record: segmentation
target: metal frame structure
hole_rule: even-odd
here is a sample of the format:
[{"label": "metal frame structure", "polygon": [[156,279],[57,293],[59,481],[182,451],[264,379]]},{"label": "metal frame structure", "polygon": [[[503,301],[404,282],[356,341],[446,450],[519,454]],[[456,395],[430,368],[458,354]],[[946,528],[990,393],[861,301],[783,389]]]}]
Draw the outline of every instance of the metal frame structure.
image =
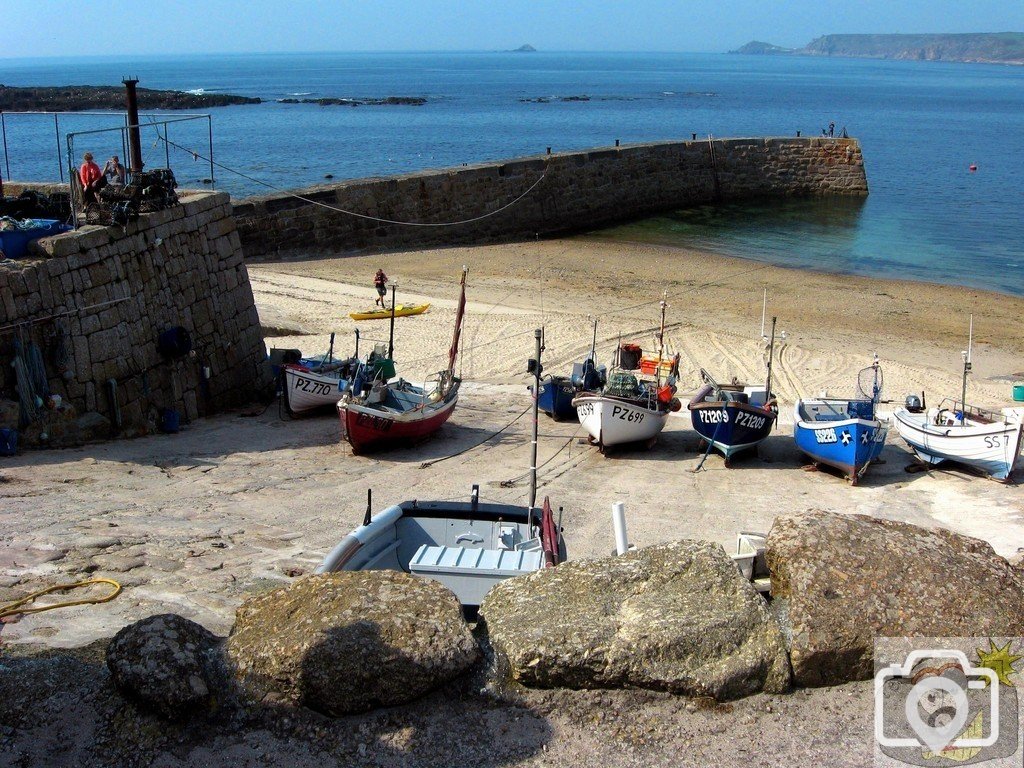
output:
[{"label": "metal frame structure", "polygon": [[[125,112],[74,112],[26,111],[6,112],[0,109],[0,135],[4,156],[5,179],[11,181],[9,153],[7,139],[7,118],[12,116],[23,117],[41,117],[52,116],[53,120],[60,183],[68,182],[73,211],[77,214],[82,207],[78,205],[73,180],[76,169],[74,161],[74,137],[120,131],[122,144],[122,157],[128,160],[128,136],[132,129],[154,128],[164,145],[166,166],[170,168],[169,151],[170,145],[167,139],[170,124],[206,119],[208,127],[208,151],[211,185],[215,187],[215,165],[213,157],[213,141],[212,114],[197,114],[144,113],[140,117],[148,118],[149,122],[131,125]],[[66,133],[66,158],[61,158],[61,138],[59,120],[61,116],[73,116],[120,117],[125,122],[122,126]],[[65,176],[65,162],[67,162],[68,176]],[[77,215],[74,223],[77,228]]]}]

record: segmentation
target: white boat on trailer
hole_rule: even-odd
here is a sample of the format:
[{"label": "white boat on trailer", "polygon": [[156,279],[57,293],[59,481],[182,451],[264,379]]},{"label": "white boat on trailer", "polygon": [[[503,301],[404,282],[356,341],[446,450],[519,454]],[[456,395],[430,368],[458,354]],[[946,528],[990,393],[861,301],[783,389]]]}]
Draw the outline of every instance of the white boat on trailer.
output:
[{"label": "white boat on trailer", "polygon": [[927,408],[923,393],[920,399],[915,395],[907,396],[904,408],[895,410],[892,416],[900,435],[922,461],[933,466],[947,460],[978,469],[997,480],[1008,481],[1019,460],[1024,419],[1024,407],[1004,408],[998,411],[984,409],[966,403],[967,378],[972,369],[973,321],[971,317],[968,350],[963,352],[964,362],[961,396],[959,400],[946,398],[935,408]]}]

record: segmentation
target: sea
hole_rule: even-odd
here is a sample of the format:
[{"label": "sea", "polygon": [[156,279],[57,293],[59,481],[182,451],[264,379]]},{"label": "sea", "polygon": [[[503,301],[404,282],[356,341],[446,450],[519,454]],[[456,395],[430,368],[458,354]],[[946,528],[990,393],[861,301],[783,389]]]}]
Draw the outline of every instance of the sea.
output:
[{"label": "sea", "polygon": [[[212,117],[184,121],[180,112],[144,118],[143,151],[148,167],[171,166],[183,186],[213,185],[238,197],[344,179],[396,173],[621,143],[715,137],[820,135],[830,122],[862,143],[870,191],[866,200],[793,200],[707,206],[677,211],[600,232],[602,237],[684,246],[747,259],[830,272],[910,279],[1024,295],[1024,66],[826,58],[663,53],[565,53],[533,52],[259,54],[0,60],[0,83],[13,86],[119,83],[124,76],[138,77],[141,87],[259,96],[265,103],[203,110]],[[25,116],[4,114],[4,178],[51,181],[66,173],[69,132],[75,160],[87,149],[100,158],[124,153],[120,132],[123,116],[90,114]],[[327,106],[279,103],[279,99],[379,99],[391,96],[426,98],[423,106]]]}]

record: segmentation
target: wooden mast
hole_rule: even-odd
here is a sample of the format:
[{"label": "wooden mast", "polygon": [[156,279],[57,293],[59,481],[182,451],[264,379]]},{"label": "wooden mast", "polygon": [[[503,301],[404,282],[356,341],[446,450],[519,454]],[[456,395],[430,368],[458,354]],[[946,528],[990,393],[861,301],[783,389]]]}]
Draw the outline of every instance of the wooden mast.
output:
[{"label": "wooden mast", "polygon": [[447,371],[450,381],[454,374],[455,365],[458,355],[460,338],[466,303],[465,285],[468,272],[468,267],[464,265],[461,280],[461,288],[453,336],[452,344],[449,351],[449,361]]}]

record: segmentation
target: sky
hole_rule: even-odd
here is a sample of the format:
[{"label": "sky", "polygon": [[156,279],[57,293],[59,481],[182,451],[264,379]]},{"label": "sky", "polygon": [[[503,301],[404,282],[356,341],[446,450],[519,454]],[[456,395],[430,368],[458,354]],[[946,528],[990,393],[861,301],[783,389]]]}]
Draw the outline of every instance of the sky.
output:
[{"label": "sky", "polygon": [[820,35],[834,33],[879,33],[1024,31],[1023,0],[658,0],[605,1],[479,0],[175,0],[104,0],[2,0],[0,59],[33,57],[266,52],[445,51],[508,50],[527,43],[543,51],[596,51],[725,52],[754,39],[797,48]]}]

